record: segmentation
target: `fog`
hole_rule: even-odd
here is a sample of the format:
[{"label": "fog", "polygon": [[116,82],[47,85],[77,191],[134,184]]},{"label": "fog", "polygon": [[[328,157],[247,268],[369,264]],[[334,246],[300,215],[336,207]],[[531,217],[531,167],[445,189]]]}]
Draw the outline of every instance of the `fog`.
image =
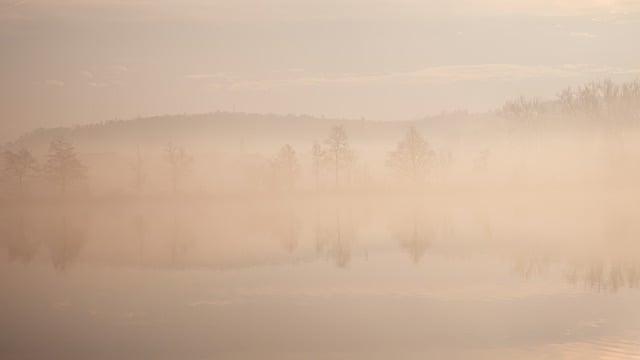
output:
[{"label": "fog", "polygon": [[[455,112],[413,121],[386,122],[224,112],[134,119],[82,126],[36,130],[5,145],[0,221],[3,291],[0,301],[4,335],[0,348],[5,358],[63,358],[110,357],[198,358],[203,357],[244,358],[356,358],[436,356],[451,358],[554,358],[572,352],[583,358],[637,356],[638,313],[635,309],[640,281],[638,184],[640,88],[638,81],[619,83],[605,80],[559,91],[557,99],[517,98],[488,113]],[[172,339],[157,346],[158,339]]]},{"label": "fog", "polygon": [[215,203],[221,198],[251,203],[256,196],[276,202],[288,198],[312,199],[316,197],[369,197],[457,194],[466,191],[493,195],[497,201],[513,192],[537,192],[545,196],[580,194],[590,197],[603,193],[632,193],[639,174],[638,117],[640,110],[640,81],[618,83],[604,80],[558,90],[557,98],[548,99],[520,97],[506,101],[502,107],[486,113],[453,112],[412,121],[375,121],[219,112],[199,115],[175,115],[106,122],[99,124],[36,130],[6,144],[3,195],[7,202],[65,201],[149,201],[154,199],[182,198]]},{"label": "fog", "polygon": [[625,1],[303,1],[94,1],[22,1],[0,4],[0,44],[4,48],[0,108],[0,359],[640,359],[640,140],[640,53],[631,45],[638,32],[638,6]]}]

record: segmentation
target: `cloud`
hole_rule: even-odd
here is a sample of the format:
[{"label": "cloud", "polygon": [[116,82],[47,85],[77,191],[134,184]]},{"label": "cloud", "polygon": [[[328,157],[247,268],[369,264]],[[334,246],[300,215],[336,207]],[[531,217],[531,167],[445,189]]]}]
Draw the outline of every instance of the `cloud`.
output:
[{"label": "cloud", "polygon": [[212,73],[214,74],[206,73],[197,73],[193,74],[185,75],[184,78],[189,79],[195,80],[212,79],[228,79],[227,75],[224,73]]},{"label": "cloud", "polygon": [[46,84],[44,85],[55,87],[61,87],[65,86],[65,82],[60,80],[53,79],[49,79],[44,82]]},{"label": "cloud", "polygon": [[579,38],[596,38],[597,36],[593,34],[584,32],[570,32],[569,35],[570,37]]},{"label": "cloud", "polygon": [[186,79],[198,81],[206,81],[206,83],[210,89],[220,90],[221,89],[227,89],[234,84],[234,80],[226,73],[197,73],[193,74],[185,75],[184,78]]},{"label": "cloud", "polygon": [[508,81],[539,78],[569,78],[595,74],[604,76],[619,75],[635,75],[640,74],[640,68],[633,69],[583,64],[565,64],[557,66],[534,66],[510,64],[481,64],[479,65],[451,65],[430,67],[408,72],[383,73],[375,74],[350,74],[332,77],[316,77],[310,76],[286,79],[252,80],[234,82],[230,88],[234,90],[270,90],[275,88],[320,86],[333,85],[361,85],[399,83],[409,84],[414,83],[427,83],[442,84],[469,81]]},{"label": "cloud", "polygon": [[91,81],[87,83],[89,86],[94,87],[100,88],[103,87],[107,87],[108,85],[107,83],[103,82],[101,82]]}]

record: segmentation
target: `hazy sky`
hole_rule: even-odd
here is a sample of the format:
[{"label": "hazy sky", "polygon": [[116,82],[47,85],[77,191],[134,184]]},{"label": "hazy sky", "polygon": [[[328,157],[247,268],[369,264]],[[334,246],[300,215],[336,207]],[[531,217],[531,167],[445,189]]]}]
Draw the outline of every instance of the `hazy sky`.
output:
[{"label": "hazy sky", "polygon": [[505,99],[523,94],[552,98],[561,87],[601,78],[628,79],[640,76],[640,0],[603,0],[341,0],[147,0],[141,1],[73,0],[0,1],[0,78],[0,141],[7,140],[36,127],[84,123],[170,113],[194,113],[221,110],[304,114],[389,120],[414,118],[447,110],[466,109],[480,112],[500,105]]}]

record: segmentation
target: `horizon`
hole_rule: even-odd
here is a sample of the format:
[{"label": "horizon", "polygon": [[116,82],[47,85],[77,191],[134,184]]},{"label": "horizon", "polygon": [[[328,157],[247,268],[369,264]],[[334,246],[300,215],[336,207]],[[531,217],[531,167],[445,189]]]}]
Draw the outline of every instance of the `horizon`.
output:
[{"label": "horizon", "polygon": [[446,111],[485,112],[517,96],[553,98],[561,88],[607,78],[624,82],[640,75],[640,55],[627,47],[634,42],[640,20],[640,6],[627,1],[541,1],[466,0],[425,2],[408,0],[402,2],[350,0],[341,4],[315,1],[227,1],[203,2],[198,0],[153,2],[139,1],[4,1],[0,3],[0,45],[7,50],[0,74],[5,80],[0,86],[0,142],[36,128],[146,117],[162,114],[201,113],[220,111],[287,114],[292,113],[331,118],[363,118],[388,121],[416,119]]}]

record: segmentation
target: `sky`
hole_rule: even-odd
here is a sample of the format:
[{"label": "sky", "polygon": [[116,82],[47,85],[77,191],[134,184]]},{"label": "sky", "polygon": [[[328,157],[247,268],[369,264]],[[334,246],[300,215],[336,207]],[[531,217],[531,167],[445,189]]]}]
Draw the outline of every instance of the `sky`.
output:
[{"label": "sky", "polygon": [[553,98],[563,87],[576,86],[590,80],[610,78],[621,81],[640,77],[640,0],[424,0],[134,0],[0,0],[0,141],[7,141],[38,127],[54,127],[156,115],[226,111],[291,114],[387,120],[413,119],[446,111],[465,110],[480,113],[500,106],[506,100],[520,95]]}]

